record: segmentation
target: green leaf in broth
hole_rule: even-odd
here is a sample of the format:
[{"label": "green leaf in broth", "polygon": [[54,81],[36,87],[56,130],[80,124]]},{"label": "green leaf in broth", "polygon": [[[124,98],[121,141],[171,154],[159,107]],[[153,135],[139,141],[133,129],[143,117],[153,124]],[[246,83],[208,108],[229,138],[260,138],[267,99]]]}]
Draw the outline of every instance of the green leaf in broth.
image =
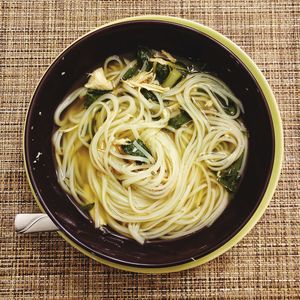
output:
[{"label": "green leaf in broth", "polygon": [[151,91],[144,88],[142,88],[141,91],[142,95],[148,100],[153,100],[151,101],[159,102],[155,94]]},{"label": "green leaf in broth", "polygon": [[217,181],[223,185],[227,190],[231,192],[235,192],[240,178],[240,171],[243,159],[243,155],[241,155],[233,164],[226,169],[221,171],[217,173]]},{"label": "green leaf in broth", "polygon": [[152,64],[149,60],[150,59],[152,55],[152,51],[148,48],[144,46],[139,46],[136,53],[138,68],[141,69],[145,64],[145,69],[146,71],[150,71]]},{"label": "green leaf in broth", "polygon": [[[134,144],[134,141],[131,142],[127,144],[121,145],[121,147],[124,152],[125,153],[129,155],[142,157],[147,158],[144,153],[137,148]],[[149,149],[144,143],[141,139],[137,139],[136,142],[145,150],[151,155],[151,151]],[[136,161],[137,164],[141,164],[145,162],[140,161]]]},{"label": "green leaf in broth", "polygon": [[218,101],[221,106],[225,112],[227,114],[233,116],[237,113],[237,105],[230,99],[228,99],[228,103],[226,103],[225,99],[224,99],[217,94],[214,94]]},{"label": "green leaf in broth", "polygon": [[96,203],[89,203],[87,204],[81,205],[81,209],[87,212],[93,209],[95,204]]},{"label": "green leaf in broth", "polygon": [[170,88],[174,86],[174,85],[178,83],[178,82],[182,77],[182,73],[176,69],[172,69],[167,77],[162,84],[163,87],[170,87]]},{"label": "green leaf in broth", "polygon": [[127,80],[133,77],[138,71],[138,66],[136,63],[133,67],[129,68],[123,76],[122,78],[123,80]]},{"label": "green leaf in broth", "polygon": [[174,117],[169,119],[168,125],[176,129],[180,128],[183,125],[191,121],[192,119],[188,113],[186,111],[182,110],[181,111],[178,115],[177,115]]},{"label": "green leaf in broth", "polygon": [[87,108],[101,96],[103,95],[112,92],[109,90],[104,90],[88,89],[86,95],[84,97],[84,104],[85,108]]},{"label": "green leaf in broth", "polygon": [[159,63],[157,63],[156,66],[156,78],[159,82],[160,83],[161,83],[166,79],[170,72],[170,67],[167,65],[163,65]]}]

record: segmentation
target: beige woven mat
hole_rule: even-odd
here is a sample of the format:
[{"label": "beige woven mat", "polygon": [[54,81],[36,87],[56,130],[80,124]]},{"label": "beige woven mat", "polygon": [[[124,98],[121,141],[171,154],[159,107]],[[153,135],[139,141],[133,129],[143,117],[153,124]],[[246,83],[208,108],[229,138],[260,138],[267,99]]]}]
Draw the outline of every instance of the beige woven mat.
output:
[{"label": "beige woven mat", "polygon": [[[300,60],[300,4],[298,0],[284,1],[209,0],[195,1],[174,0],[161,1],[46,1],[8,1],[2,1],[0,8],[1,23],[0,28],[0,99],[1,103],[0,120],[0,177],[0,299],[7,299],[202,299],[300,299],[300,241],[299,164],[300,134],[299,130],[300,102],[299,98]],[[243,48],[256,62],[267,78],[275,94],[280,107],[284,125],[285,141],[285,161],[280,182],[275,195],[268,209],[259,223],[239,244],[222,256],[207,264],[188,271],[173,274],[157,275],[132,274],[107,267],[88,259],[70,246],[55,233],[21,236],[17,236],[13,231],[13,218],[17,212],[38,212],[37,208],[29,189],[22,163],[21,148],[21,135],[25,113],[32,93],[40,77],[56,55],[76,38],[99,25],[119,18],[150,13],[178,16],[197,21],[216,29],[230,38]]]}]

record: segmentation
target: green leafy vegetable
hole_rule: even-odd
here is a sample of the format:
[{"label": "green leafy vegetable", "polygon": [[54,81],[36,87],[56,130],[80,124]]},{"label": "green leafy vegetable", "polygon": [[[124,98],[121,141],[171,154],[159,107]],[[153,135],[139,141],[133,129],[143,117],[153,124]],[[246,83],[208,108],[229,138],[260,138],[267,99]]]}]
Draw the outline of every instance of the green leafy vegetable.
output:
[{"label": "green leafy vegetable", "polygon": [[152,120],[157,121],[161,119],[161,117],[160,116],[152,118]]},{"label": "green leafy vegetable", "polygon": [[219,103],[222,107],[226,114],[233,116],[237,113],[237,107],[235,103],[232,100],[228,99],[228,105],[226,102],[223,98],[216,94],[214,94],[216,97]]},{"label": "green leafy vegetable", "polygon": [[225,188],[231,192],[235,191],[240,178],[240,171],[239,173],[242,163],[243,159],[243,155],[241,155],[233,164],[226,169],[217,173],[217,181],[222,184]]},{"label": "green leafy vegetable", "polygon": [[159,82],[160,83],[161,83],[166,79],[170,72],[170,69],[168,65],[163,65],[159,63],[157,63],[156,68],[156,78]]},{"label": "green leafy vegetable", "polygon": [[112,91],[107,90],[102,90],[88,89],[88,90],[85,96],[84,97],[84,104],[85,108],[87,108],[95,101],[101,96]]},{"label": "green leafy vegetable", "polygon": [[81,205],[82,210],[86,211],[87,212],[93,209],[95,204],[96,203],[87,203],[89,204]]},{"label": "green leafy vegetable", "polygon": [[206,91],[205,90],[201,88],[197,88],[197,91],[202,93],[206,93]]},{"label": "green leafy vegetable", "polygon": [[[143,152],[138,149],[134,144],[134,141],[133,141],[128,144],[122,145],[121,146],[121,147],[124,152],[125,153],[129,155],[142,157],[146,158],[146,157]],[[142,140],[138,139],[135,141],[145,150],[151,155],[151,153],[147,146],[146,146]],[[135,163],[140,164],[144,163],[145,162],[138,161]]]},{"label": "green leafy vegetable", "polygon": [[142,46],[139,46],[137,50],[137,54],[136,54],[138,66],[139,69],[141,69],[145,63],[146,66],[146,71],[150,71],[152,64],[149,60],[152,55],[151,50],[146,47]]},{"label": "green leafy vegetable", "polygon": [[133,67],[129,68],[123,76],[122,79],[125,80],[129,79],[135,75],[137,73],[138,69],[138,65],[136,63]]},{"label": "green leafy vegetable", "polygon": [[154,101],[156,102],[159,102],[155,94],[151,91],[144,88],[142,88],[141,91],[142,94],[148,101],[149,99]]},{"label": "green leafy vegetable", "polygon": [[138,70],[142,68],[145,63],[146,65],[146,71],[150,71],[151,67],[152,67],[152,63],[149,62],[149,60],[151,56],[151,50],[145,47],[141,46],[139,46],[137,50],[136,56],[137,60],[137,64],[136,64],[132,67],[128,69],[126,73],[124,74],[122,78],[123,80],[127,80],[137,74]]},{"label": "green leafy vegetable", "polygon": [[178,115],[177,115],[174,117],[169,119],[168,125],[176,129],[180,128],[183,125],[191,121],[192,119],[188,113],[186,111],[182,110],[181,111]]},{"label": "green leafy vegetable", "polygon": [[162,84],[163,87],[170,87],[170,88],[174,86],[182,76],[182,73],[180,72],[176,69],[172,69],[168,75],[168,76]]},{"label": "green leafy vegetable", "polygon": [[189,72],[190,74],[190,71],[189,66],[181,61],[176,61],[175,66],[176,69],[184,76],[186,76]]}]

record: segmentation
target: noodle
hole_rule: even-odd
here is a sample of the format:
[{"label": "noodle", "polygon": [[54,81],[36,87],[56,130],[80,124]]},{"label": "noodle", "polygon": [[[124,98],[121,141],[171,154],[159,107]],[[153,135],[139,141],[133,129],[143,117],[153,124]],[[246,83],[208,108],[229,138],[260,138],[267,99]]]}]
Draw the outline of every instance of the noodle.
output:
[{"label": "noodle", "polygon": [[[227,206],[233,186],[244,169],[247,153],[247,137],[246,130],[240,118],[243,108],[242,104],[222,81],[211,75],[202,72],[187,72],[173,85],[166,87],[160,84],[157,73],[159,62],[165,62],[164,66],[170,64],[168,83],[171,79],[175,60],[163,52],[156,52],[159,57],[146,62],[137,70],[138,59],[129,61],[116,55],[107,58],[102,69],[92,80],[98,80],[96,92],[91,89],[94,83],[91,79],[94,73],[90,75],[89,88],[81,87],[70,94],[58,107],[54,116],[55,123],[58,127],[53,136],[53,142],[57,167],[58,180],[63,189],[73,197],[83,207],[88,204],[90,208],[89,212],[97,228],[108,226],[125,236],[130,237],[143,244],[145,240],[178,238],[210,225],[217,219]],[[240,161],[240,166],[237,170],[232,167]],[[237,177],[232,180],[232,175],[235,170]],[[112,91],[105,88],[113,87]],[[229,178],[232,182],[226,183]]]}]

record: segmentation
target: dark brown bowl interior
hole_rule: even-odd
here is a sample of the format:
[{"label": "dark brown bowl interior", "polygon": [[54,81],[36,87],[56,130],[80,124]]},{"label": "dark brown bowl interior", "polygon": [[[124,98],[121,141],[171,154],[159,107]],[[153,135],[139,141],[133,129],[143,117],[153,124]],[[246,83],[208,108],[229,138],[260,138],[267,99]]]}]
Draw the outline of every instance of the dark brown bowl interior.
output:
[{"label": "dark brown bowl interior", "polygon": [[[204,256],[222,245],[237,233],[250,218],[259,204],[267,186],[272,168],[274,153],[274,142],[273,129],[267,104],[257,83],[244,66],[231,52],[209,37],[194,30],[177,24],[158,21],[136,21],[113,25],[90,33],[73,44],[60,55],[46,72],[37,89],[30,105],[25,131],[25,157],[31,182],[42,206],[52,219],[68,237],[84,248],[102,258],[123,264],[142,267],[161,267],[181,264]],[[142,246],[134,241],[103,233],[95,228],[74,206],[60,187],[57,181],[51,143],[51,137],[53,129],[53,115],[57,106],[76,84],[90,71],[100,65],[107,56],[135,51],[138,44],[157,49],[164,49],[179,56],[198,58],[207,64],[209,70],[224,80],[241,100],[245,108],[244,119],[250,135],[248,162],[241,184],[234,198],[219,219],[210,227],[178,240],[147,243]],[[38,160],[36,158],[38,151],[42,153]]]}]

